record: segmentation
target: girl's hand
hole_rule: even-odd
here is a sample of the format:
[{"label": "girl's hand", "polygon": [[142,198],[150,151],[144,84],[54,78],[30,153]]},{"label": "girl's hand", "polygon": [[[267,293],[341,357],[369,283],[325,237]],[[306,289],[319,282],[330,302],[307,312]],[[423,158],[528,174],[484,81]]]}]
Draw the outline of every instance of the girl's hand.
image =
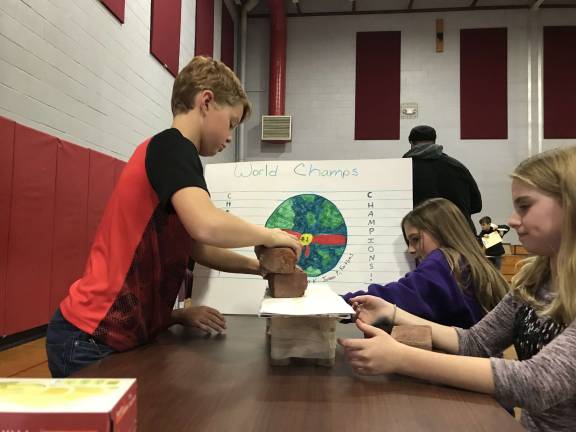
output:
[{"label": "girl's hand", "polygon": [[384,318],[392,319],[394,305],[378,297],[369,295],[365,295],[352,298],[349,301],[356,313],[357,318],[358,318],[366,323],[373,324],[377,319]]},{"label": "girl's hand", "polygon": [[355,325],[369,338],[365,339],[339,339],[338,343],[344,348],[346,356],[351,366],[356,373],[363,375],[373,375],[391,373],[395,373],[398,369],[402,361],[403,351],[404,345],[394,340],[392,337],[382,330],[366,324],[361,320],[357,320]]}]

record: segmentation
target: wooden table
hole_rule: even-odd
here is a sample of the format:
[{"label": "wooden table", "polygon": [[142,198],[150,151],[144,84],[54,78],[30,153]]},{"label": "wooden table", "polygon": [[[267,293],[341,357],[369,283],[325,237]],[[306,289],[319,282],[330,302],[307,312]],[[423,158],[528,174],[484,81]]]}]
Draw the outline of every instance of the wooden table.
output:
[{"label": "wooden table", "polygon": [[[325,431],[411,431],[521,431],[521,426],[489,396],[430,384],[422,381],[396,376],[362,377],[355,375],[338,349],[335,368],[302,365],[269,367],[264,318],[242,316],[227,316],[227,335],[207,337],[195,331],[175,326],[160,336],[154,343],[125,353],[113,355],[77,373],[74,377],[135,377],[138,381],[138,411],[139,431],[219,431],[272,431],[276,432]],[[361,336],[354,325],[338,324],[338,336],[355,337]]]}]

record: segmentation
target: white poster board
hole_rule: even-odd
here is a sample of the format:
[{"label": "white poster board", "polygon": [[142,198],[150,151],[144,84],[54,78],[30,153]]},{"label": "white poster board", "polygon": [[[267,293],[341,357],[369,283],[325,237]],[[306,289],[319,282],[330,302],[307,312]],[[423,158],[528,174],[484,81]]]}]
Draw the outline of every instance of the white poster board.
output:
[{"label": "white poster board", "polygon": [[[305,246],[299,264],[309,275],[309,283],[328,282],[335,291],[341,294],[366,288],[369,283],[384,283],[397,279],[411,269],[406,254],[406,247],[400,227],[403,216],[412,209],[412,160],[408,159],[312,161],[243,162],[207,165],[205,175],[212,199],[216,206],[256,224],[282,228],[299,234]],[[233,274],[215,271],[197,265],[194,272],[193,303],[212,306],[227,314],[257,314],[268,282],[257,276]],[[238,253],[254,256],[253,248],[237,248]]]}]

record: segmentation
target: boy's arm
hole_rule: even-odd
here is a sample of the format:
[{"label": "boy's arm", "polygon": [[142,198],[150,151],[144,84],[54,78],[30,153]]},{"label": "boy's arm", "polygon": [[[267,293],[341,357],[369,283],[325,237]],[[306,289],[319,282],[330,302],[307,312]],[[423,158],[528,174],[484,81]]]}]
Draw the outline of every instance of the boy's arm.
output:
[{"label": "boy's arm", "polygon": [[510,231],[510,227],[506,225],[502,224],[503,225],[498,225],[497,228],[496,228],[502,238],[507,232],[509,232]]},{"label": "boy's arm", "polygon": [[249,257],[230,250],[202,244],[198,242],[194,242],[191,256],[197,263],[216,270],[232,273],[259,274],[259,261],[254,257]]},{"label": "boy's arm", "polygon": [[220,247],[231,248],[265,244],[270,240],[266,229],[246,222],[241,219],[214,206],[207,192],[200,188],[194,187],[186,187],[175,192],[171,199],[175,210],[187,231],[193,239],[200,243]]},{"label": "boy's arm", "polygon": [[185,228],[192,238],[202,244],[225,248],[231,248],[260,245],[271,247],[291,247],[299,256],[301,249],[300,241],[280,230],[270,229],[253,224],[215,207],[206,191],[198,187],[184,187],[173,194],[171,200],[174,208]]}]

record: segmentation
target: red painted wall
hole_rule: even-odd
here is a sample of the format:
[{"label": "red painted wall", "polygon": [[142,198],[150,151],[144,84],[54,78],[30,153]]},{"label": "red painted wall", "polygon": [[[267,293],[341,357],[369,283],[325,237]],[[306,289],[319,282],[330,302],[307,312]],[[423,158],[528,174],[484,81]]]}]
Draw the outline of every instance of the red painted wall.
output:
[{"label": "red painted wall", "polygon": [[196,0],[196,7],[195,32],[195,55],[203,55],[213,57],[214,16],[214,0]]},{"label": "red painted wall", "polygon": [[13,163],[14,141],[15,123],[7,119],[0,117],[0,335],[5,334],[5,324],[6,286],[7,265],[8,253],[8,244],[10,220]]},{"label": "red painted wall", "polygon": [[384,31],[382,32],[357,32],[356,47],[356,87],[355,110],[355,140],[394,140],[400,138],[400,67],[401,31]]},{"label": "red painted wall", "polygon": [[234,23],[227,6],[224,2],[222,5],[221,40],[221,59],[230,69],[234,70],[235,48],[234,50],[235,34],[235,30]]},{"label": "red painted wall", "polygon": [[68,287],[83,273],[87,252],[84,240],[87,234],[87,221],[89,178],[89,162],[90,150],[75,145],[64,141],[59,141],[58,145],[54,223],[54,245],[52,257],[52,273],[50,295],[50,311],[54,311],[63,297],[67,294]]},{"label": "red painted wall", "polygon": [[181,25],[181,0],[152,0],[151,11],[151,22],[150,51],[153,56],[174,76],[178,75],[179,67],[180,33]]},{"label": "red painted wall", "polygon": [[13,179],[12,184],[6,284],[5,312],[6,330],[8,334],[14,333],[44,324],[48,321],[53,233],[57,150],[58,139],[18,124],[15,129],[13,163]]},{"label": "red painted wall", "polygon": [[576,26],[544,27],[543,34],[543,124],[543,137],[550,139],[561,139],[576,138],[576,53],[574,47],[576,43]]},{"label": "red painted wall", "polygon": [[460,35],[460,79],[461,139],[508,139],[507,94],[507,28],[484,28],[482,29],[462,29]]},{"label": "red painted wall", "polygon": [[124,23],[125,15],[125,0],[100,0],[103,5],[121,22],[119,23]]},{"label": "red painted wall", "polygon": [[82,275],[88,251],[88,247],[124,162],[75,145],[0,117],[0,335],[9,335],[30,329],[47,323],[72,282]]}]

